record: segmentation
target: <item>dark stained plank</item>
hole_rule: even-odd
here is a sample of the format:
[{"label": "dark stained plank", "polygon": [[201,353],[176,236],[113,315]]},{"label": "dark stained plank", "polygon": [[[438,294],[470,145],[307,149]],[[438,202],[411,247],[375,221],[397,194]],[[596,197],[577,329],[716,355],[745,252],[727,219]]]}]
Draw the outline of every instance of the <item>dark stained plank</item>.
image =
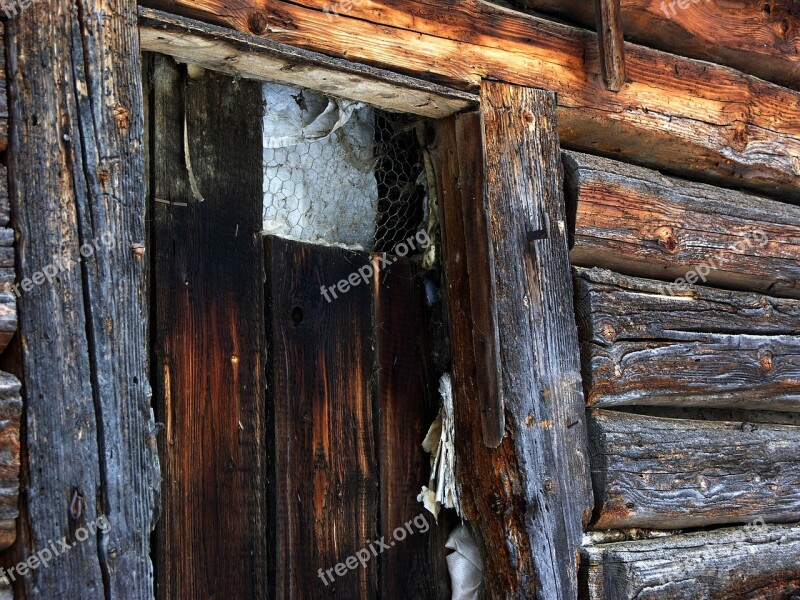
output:
[{"label": "dark stained plank", "polygon": [[376,439],[380,474],[379,530],[381,535],[391,536],[394,530],[415,518],[412,529],[415,533],[380,555],[380,598],[390,600],[449,598],[448,587],[449,578],[444,549],[449,521],[444,510],[439,516],[439,527],[431,514],[424,510],[416,498],[423,483],[427,482],[430,475],[430,457],[422,448],[421,443],[438,413],[440,403],[437,376],[431,355],[432,350],[422,270],[408,259],[399,259],[390,266],[380,266],[375,281],[375,335],[376,339],[378,434]]},{"label": "dark stained plank", "polygon": [[570,147],[619,157],[638,163],[722,182],[729,186],[746,186],[788,199],[800,200],[800,132],[800,94],[725,67],[678,57],[631,44],[625,44],[626,72],[633,83],[617,93],[606,90],[601,77],[597,36],[589,31],[508,10],[481,0],[388,0],[342,3],[334,16],[317,0],[244,0],[233,5],[222,0],[146,0],[148,6],[223,25],[277,42],[418,77],[467,91],[477,90],[483,78],[553,90],[559,95],[559,137]]},{"label": "dark stained plank", "polygon": [[772,295],[800,298],[800,207],[712,186],[666,177],[657,172],[598,157],[568,152],[565,156],[567,177],[566,192],[574,219],[574,246],[570,256],[575,266],[600,266],[628,274],[675,281],[674,285],[664,287],[666,292],[679,292],[688,283],[706,282],[715,286],[763,292]]},{"label": "dark stained plank", "polygon": [[330,286],[369,266],[369,259],[362,254],[331,247],[319,247],[270,237],[265,240],[268,338],[272,344],[268,367],[270,435],[274,436],[273,475],[270,488],[274,503],[269,510],[273,524],[269,544],[275,571],[274,598],[310,598],[373,599],[377,597],[379,562],[373,559],[355,567],[342,566],[339,573],[329,572],[378,538],[378,468],[376,451],[373,376],[374,356],[372,283],[355,286],[327,301],[321,293],[320,286]]},{"label": "dark stained plank", "polygon": [[800,594],[800,526],[765,526],[756,521],[748,527],[732,528],[670,536],[665,538],[597,545],[582,549],[582,560],[586,575],[586,597],[590,600],[730,600],[745,600],[790,599]]},{"label": "dark stained plank", "polygon": [[143,49],[172,56],[179,60],[238,77],[276,82],[291,86],[314,90],[326,94],[363,101],[384,109],[438,118],[470,108],[477,104],[479,98],[472,94],[392,72],[331,57],[244,34],[230,29],[146,8],[140,8],[140,30]]},{"label": "dark stained plank", "polygon": [[800,520],[800,488],[796,485],[800,475],[800,428],[792,426],[730,422],[678,420],[592,409],[589,420],[589,433],[595,505],[592,527],[598,529],[638,527],[648,529],[676,529],[731,523],[745,523],[758,517],[767,522],[792,522]]},{"label": "dark stained plank", "polygon": [[575,268],[576,310],[581,340],[604,346],[620,341],[701,339],[706,334],[746,334],[768,336],[800,334],[800,300],[777,298],[761,294],[717,289],[693,284],[686,290],[667,295],[662,282],[623,275],[603,269]]},{"label": "dark stained plank", "polygon": [[[157,530],[158,597],[165,599],[204,598],[267,598],[266,498],[267,488],[264,391],[263,254],[260,236],[263,196],[262,185],[261,86],[207,74],[199,79],[189,79],[184,68],[169,57],[154,56],[149,77],[152,202],[155,219],[151,238],[154,252],[154,346],[155,402],[158,419],[165,427],[159,444],[163,469],[163,515]],[[187,131],[190,162],[203,202],[190,190],[183,132]]]},{"label": "dark stained plank", "polygon": [[[726,65],[766,80],[800,90],[800,15],[795,0],[744,0],[733,3],[721,0],[685,1],[645,0],[621,0],[621,17],[626,38],[637,43],[681,55]],[[589,28],[595,27],[595,16],[591,3],[581,0],[511,0],[512,5],[529,8]]]},{"label": "dark stained plank", "polygon": [[464,238],[470,241],[465,248],[469,280],[470,302],[472,313],[472,343],[478,368],[477,382],[483,411],[482,416],[483,440],[487,446],[495,448],[501,443],[505,432],[505,421],[503,392],[500,377],[502,366],[500,361],[499,336],[496,295],[494,251],[490,239],[490,227],[488,222],[484,154],[485,145],[483,116],[479,111],[457,116],[455,121],[457,144],[459,151],[459,185],[462,191]]},{"label": "dark stained plank", "polygon": [[625,67],[624,40],[621,19],[620,0],[594,0],[595,8],[595,20],[600,50],[600,60],[603,79],[607,89],[611,91],[618,92],[625,83]]},{"label": "dark stained plank", "polygon": [[[10,120],[13,126],[8,150],[12,221],[17,237],[17,273],[23,281],[53,262],[54,255],[70,257],[76,263],[54,278],[22,294],[19,301],[25,420],[22,454],[24,479],[21,485],[20,559],[25,559],[65,535],[72,544],[84,526],[90,535],[59,557],[58,567],[39,568],[22,578],[19,593],[40,598],[148,598],[154,594],[149,538],[157,515],[159,476],[148,376],[148,319],[147,258],[133,248],[144,243],[146,202],[140,60],[135,2],[100,3],[93,0],[78,0],[67,10],[56,1],[35,2],[6,23]],[[89,530],[100,516],[108,520],[110,531]]]}]

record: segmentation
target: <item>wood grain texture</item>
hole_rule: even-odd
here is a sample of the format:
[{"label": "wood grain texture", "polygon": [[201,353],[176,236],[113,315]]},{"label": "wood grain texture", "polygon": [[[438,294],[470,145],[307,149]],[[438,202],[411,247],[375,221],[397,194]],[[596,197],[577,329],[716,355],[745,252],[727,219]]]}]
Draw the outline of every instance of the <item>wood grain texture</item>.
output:
[{"label": "wood grain texture", "polygon": [[472,312],[472,343],[478,369],[477,383],[482,404],[483,441],[489,447],[496,448],[502,441],[505,431],[504,400],[500,374],[502,370],[500,358],[498,319],[496,297],[496,277],[494,251],[488,219],[484,149],[485,145],[483,115],[479,111],[456,116],[456,143],[459,150],[459,182],[462,192],[464,237],[471,242],[465,247],[466,260],[469,278],[470,304]]},{"label": "wood grain texture", "polygon": [[761,294],[724,290],[695,284],[685,291],[677,291],[673,294],[665,294],[663,284],[658,281],[627,276],[603,269],[575,268],[576,311],[581,341],[607,346],[619,341],[666,340],[680,341],[703,338],[709,334],[745,334],[767,336],[792,336],[800,333],[800,300],[777,298]]},{"label": "wood grain texture", "polygon": [[[66,11],[62,3],[47,0],[30,5],[6,24],[11,132],[9,150],[10,198],[13,224],[17,235],[17,271],[21,279],[32,276],[59,255],[76,262],[52,281],[23,294],[19,301],[26,428],[22,452],[25,473],[19,542],[22,560],[64,536],[75,543],[78,530],[104,515],[112,529],[94,533],[58,557],[58,567],[36,569],[23,578],[21,588],[28,598],[148,598],[154,594],[149,540],[157,513],[159,476],[148,369],[148,317],[147,260],[132,248],[145,242],[145,185],[141,77],[135,3],[78,0]],[[100,245],[78,263],[80,247],[95,241]],[[100,239],[113,239],[113,245],[100,244]]]},{"label": "wood grain texture", "polygon": [[574,222],[574,246],[570,254],[573,264],[586,267],[599,266],[630,274],[676,281],[667,291],[677,292],[684,283],[706,282],[714,286],[758,291],[778,296],[800,297],[800,207],[720,188],[667,177],[653,171],[593,156],[567,152],[565,156],[567,177],[566,192]]},{"label": "wood grain texture", "polygon": [[[158,597],[163,599],[258,598],[267,597],[266,500],[267,488],[263,317],[263,255],[260,236],[263,195],[262,98],[260,85],[209,74],[194,80],[169,57],[155,55],[148,76],[152,184],[155,317],[154,352],[157,417],[165,426],[160,446],[163,469],[163,516],[156,533]],[[193,194],[187,169],[187,153],[202,201]]]},{"label": "wood grain texture", "polygon": [[225,28],[145,8],[140,8],[140,28],[142,49],[173,56],[179,61],[197,65],[233,76],[265,81],[270,81],[317,91],[325,94],[369,103],[380,108],[438,118],[470,108],[477,104],[479,98],[472,94],[392,72],[331,57],[244,34]]},{"label": "wood grain texture", "polygon": [[624,40],[621,19],[620,0],[594,0],[595,8],[595,20],[600,50],[600,60],[603,79],[607,89],[611,91],[618,92],[625,83],[625,65]]},{"label": "wood grain texture", "polygon": [[756,526],[683,534],[665,538],[597,545],[582,549],[583,569],[585,573],[586,592],[588,600],[671,600],[749,600],[790,599],[800,594],[800,527],[796,526]]},{"label": "wood grain texture", "polygon": [[602,80],[596,34],[506,9],[478,0],[383,0],[367,3],[353,2],[348,11],[339,10],[337,15],[323,13],[320,0],[246,0],[233,6],[221,0],[146,0],[145,5],[220,24],[274,41],[408,74],[467,91],[476,91],[482,78],[555,90],[559,98],[559,137],[570,147],[621,157],[631,161],[740,186],[748,186],[787,198],[800,199],[800,94],[726,68],[682,58],[626,43],[626,71],[632,83],[617,93],[606,90]]},{"label": "wood grain texture", "polygon": [[373,380],[374,353],[372,284],[355,286],[328,303],[320,292],[320,285],[334,285],[370,263],[368,257],[338,248],[313,246],[271,237],[265,239],[268,340],[273,340],[268,369],[270,388],[270,426],[274,436],[272,491],[275,503],[269,510],[273,523],[270,544],[275,571],[274,598],[330,598],[375,599],[378,591],[378,561],[370,560],[365,568],[345,569],[345,575],[334,574],[335,582],[324,585],[317,572],[331,569],[378,538],[379,468],[377,458]]},{"label": "wood grain texture", "polygon": [[493,252],[503,388],[509,442],[513,444],[521,469],[522,497],[526,506],[526,533],[530,541],[537,598],[574,597],[577,592],[577,566],[575,560],[591,502],[585,447],[584,403],[580,380],[577,331],[575,327],[562,188],[563,175],[557,130],[555,95],[548,92],[484,81],[480,100],[484,111],[486,144],[487,208]]},{"label": "wood grain texture", "polygon": [[431,176],[437,184],[429,188],[435,191],[441,211],[442,257],[449,322],[449,336],[452,354],[453,387],[455,418],[456,465],[460,507],[470,529],[481,549],[484,571],[483,587],[489,598],[523,598],[534,577],[529,536],[526,531],[522,483],[518,459],[508,438],[496,449],[487,448],[482,442],[482,398],[478,391],[478,372],[473,345],[473,325],[470,298],[470,284],[466,258],[468,240],[465,236],[464,223],[465,195],[459,183],[459,152],[456,140],[455,119],[451,117],[436,122],[434,135],[429,137],[427,149],[432,167]]},{"label": "wood grain texture", "polygon": [[18,505],[20,482],[20,422],[22,411],[21,384],[17,378],[10,374],[0,371],[0,550],[8,548],[15,542],[17,535],[17,525],[16,520],[19,513]]},{"label": "wood grain texture", "polygon": [[767,522],[794,522],[800,519],[800,428],[791,426],[730,422],[678,420],[592,409],[589,420],[590,451],[595,502],[592,529],[609,529],[637,527],[648,529],[677,529],[729,523],[744,523],[760,517]]},{"label": "wood grain texture", "polygon": [[[675,2],[658,0],[621,0],[621,13],[625,37],[634,42],[676,54],[727,65],[766,80],[800,90],[800,13],[794,0],[745,0],[735,3],[713,0]],[[590,3],[583,0],[511,0],[511,4],[532,9],[589,28],[595,27],[595,16]]]},{"label": "wood grain texture", "polygon": [[424,534],[417,525],[411,526],[415,533],[380,555],[380,578],[379,597],[386,600],[424,600],[450,597],[449,580],[444,547],[451,522],[444,510],[440,513],[438,526],[432,515],[425,511],[416,499],[421,487],[430,477],[430,456],[422,449],[421,442],[438,414],[440,402],[437,373],[431,359],[432,341],[426,310],[423,270],[407,259],[398,259],[391,266],[378,268],[374,286],[378,424],[376,445],[380,484],[379,529],[381,535],[391,536],[395,529],[422,514],[431,528]]}]

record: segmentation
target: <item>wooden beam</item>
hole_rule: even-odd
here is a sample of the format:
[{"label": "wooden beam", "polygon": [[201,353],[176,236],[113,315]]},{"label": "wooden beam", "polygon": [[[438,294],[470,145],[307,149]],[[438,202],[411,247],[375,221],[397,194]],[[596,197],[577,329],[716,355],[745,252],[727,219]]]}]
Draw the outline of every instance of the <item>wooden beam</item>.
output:
[{"label": "wooden beam", "polygon": [[702,282],[724,287],[762,292],[772,295],[800,298],[800,207],[707,185],[665,177],[657,172],[598,157],[568,152],[566,156],[566,192],[571,213],[574,217],[574,247],[570,253],[573,264],[586,267],[599,266],[630,274],[676,281],[674,285],[664,286],[664,293],[674,294],[686,289],[686,284]]},{"label": "wooden beam", "polygon": [[791,426],[747,423],[669,419],[592,409],[589,420],[590,451],[595,502],[592,529],[611,529],[635,527],[649,529],[678,529],[730,523],[744,523],[758,517],[768,522],[792,522],[800,520],[800,488],[796,485],[800,472],[800,429]]},{"label": "wooden beam", "polygon": [[588,600],[628,600],[632,598],[659,600],[734,599],[764,599],[791,598],[800,594],[800,526],[763,526],[756,522],[748,527],[699,532],[639,541],[631,541],[585,547],[582,551]]},{"label": "wooden beam", "polygon": [[724,182],[728,185],[747,186],[800,201],[800,95],[730,69],[673,56],[626,43],[626,71],[632,83],[616,94],[605,89],[601,76],[596,34],[525,15],[479,0],[388,0],[346,3],[350,11],[322,12],[319,0],[246,0],[233,6],[222,0],[145,0],[146,5],[199,18],[279,42],[426,78],[452,87],[475,92],[483,78],[557,91],[559,104],[559,133],[562,141],[572,147],[622,157],[631,161]]},{"label": "wooden beam", "polygon": [[[621,0],[621,16],[626,38],[634,42],[676,54],[726,65],[768,81],[800,90],[800,15],[793,0],[772,0],[765,2],[754,0],[732,3],[716,0],[685,0],[676,2],[661,0]],[[592,5],[584,0],[511,0],[512,4],[556,17],[592,29],[596,23]]]},{"label": "wooden beam", "polygon": [[266,501],[267,485],[264,388],[265,350],[263,336],[263,254],[260,236],[263,200],[262,93],[259,85],[209,73],[196,80],[169,57],[154,55],[148,74],[150,135],[153,226],[156,414],[166,428],[160,449],[163,468],[163,517],[156,532],[159,599],[267,596]]},{"label": "wooden beam", "polygon": [[[485,543],[487,590],[492,597],[575,597],[577,593],[577,552],[591,503],[585,453],[584,405],[579,383],[579,361],[571,301],[572,291],[567,249],[565,214],[562,199],[562,171],[556,126],[555,98],[552,93],[487,82],[482,85],[482,104],[485,118],[487,212],[497,305],[500,352],[503,358],[501,377],[505,402],[506,437],[489,459],[505,462],[500,471],[503,483],[489,492],[491,512],[506,521],[499,526],[488,516],[475,522]],[[458,282],[464,273],[457,263],[466,251],[453,236],[451,224],[463,231],[464,198],[447,191],[441,202],[444,211],[448,278]],[[440,174],[459,174],[458,159],[440,155]],[[507,544],[513,538],[516,554],[489,557]],[[479,495],[497,475],[491,475],[470,493]],[[454,338],[454,344],[472,346],[472,337]],[[455,433],[461,444],[476,444],[474,439]],[[463,487],[474,481],[474,474],[463,481]],[[467,364],[456,370],[456,375],[471,367]],[[460,155],[456,135],[452,144]],[[446,179],[440,189],[453,185]]]},{"label": "wooden beam", "polygon": [[197,65],[234,76],[261,81],[270,81],[313,90],[329,95],[368,103],[383,109],[410,113],[433,118],[440,118],[475,106],[479,100],[476,95],[388,71],[335,58],[289,46],[206,23],[145,8],[140,8],[139,15],[142,49],[172,56],[178,61]]},{"label": "wooden beam", "polygon": [[601,68],[605,85],[608,90],[618,92],[625,83],[625,66],[624,39],[621,21],[620,0],[594,0]]},{"label": "wooden beam", "polygon": [[57,0],[45,0],[28,6],[6,23],[11,131],[9,163],[12,221],[17,237],[17,271],[20,279],[41,280],[42,270],[59,256],[69,263],[57,276],[21,294],[19,317],[26,425],[22,459],[24,475],[19,546],[22,560],[32,557],[52,540],[66,539],[73,547],[58,556],[58,566],[34,569],[20,580],[25,597],[72,598],[153,597],[150,539],[157,512],[160,481],[148,370],[148,261],[144,247],[146,193],[141,72],[135,2],[75,1],[68,10]]}]

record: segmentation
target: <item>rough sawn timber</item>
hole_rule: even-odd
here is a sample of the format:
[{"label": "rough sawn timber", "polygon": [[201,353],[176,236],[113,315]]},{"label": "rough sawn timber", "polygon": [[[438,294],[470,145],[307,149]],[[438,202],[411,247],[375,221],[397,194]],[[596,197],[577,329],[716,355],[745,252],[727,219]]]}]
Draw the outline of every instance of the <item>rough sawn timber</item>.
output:
[{"label": "rough sawn timber", "polygon": [[[25,408],[22,457],[23,473],[19,557],[22,561],[62,537],[75,546],[58,556],[58,565],[29,571],[20,585],[27,598],[152,598],[153,574],[149,541],[157,514],[160,478],[148,370],[148,261],[144,249],[146,188],[140,55],[135,3],[127,0],[116,2],[43,0],[29,5],[6,24],[10,115],[9,167],[12,222],[17,235],[17,271],[20,279],[32,277],[59,256],[72,263],[55,278],[21,294],[19,327]],[[111,529],[93,531],[79,544],[76,533],[103,516]]]},{"label": "rough sawn timber", "polygon": [[384,70],[331,57],[245,34],[230,29],[145,8],[140,8],[140,32],[142,49],[172,56],[179,61],[243,78],[275,82],[317,91],[329,95],[366,102],[383,109],[405,112],[435,118],[440,118],[475,106],[479,102],[476,95]]},{"label": "rough sawn timber", "polygon": [[593,529],[614,529],[635,527],[647,529],[671,529],[697,527],[729,523],[743,523],[759,518],[767,522],[797,522],[800,518],[800,427],[749,423],[670,419],[602,410],[592,410],[588,420],[595,509],[592,521]]},{"label": "rough sawn timber", "polygon": [[[796,0],[742,0],[734,3],[721,0],[667,0],[621,0],[621,11],[624,34],[629,40],[676,54],[727,65],[766,80],[800,90],[800,13]],[[592,29],[595,24],[595,17],[591,3],[584,0],[511,0],[512,4],[533,9]]]},{"label": "rough sawn timber", "polygon": [[763,292],[773,295],[800,298],[800,207],[713,186],[663,176],[655,171],[589,155],[567,152],[565,156],[566,170],[566,193],[574,226],[574,246],[570,254],[573,265],[589,267],[598,266],[629,274],[677,281],[667,291],[678,291],[684,279],[690,283],[705,281],[716,286]]},{"label": "rough sawn timber", "polygon": [[766,526],[754,524],[749,527],[723,529],[670,536],[665,538],[622,542],[585,547],[582,551],[582,567],[589,600],[762,600],[789,599],[800,595],[800,526]]},{"label": "rough sawn timber", "polygon": [[530,16],[479,0],[384,0],[349,4],[349,10],[326,14],[320,0],[244,0],[233,5],[222,0],[145,0],[145,5],[220,24],[277,42],[408,74],[467,91],[476,91],[483,78],[552,90],[558,93],[560,138],[568,146],[623,157],[631,161],[737,185],[753,187],[788,198],[800,199],[800,94],[724,67],[683,58],[625,43],[626,72],[631,83],[617,93],[606,90],[601,75],[597,37],[592,32]]}]

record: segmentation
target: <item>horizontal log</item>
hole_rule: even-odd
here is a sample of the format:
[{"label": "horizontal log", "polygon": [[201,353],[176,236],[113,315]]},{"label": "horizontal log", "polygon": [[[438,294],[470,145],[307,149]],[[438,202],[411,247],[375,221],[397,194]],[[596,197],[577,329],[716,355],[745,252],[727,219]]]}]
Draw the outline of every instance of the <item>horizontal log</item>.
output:
[{"label": "horizontal log", "polygon": [[635,527],[650,529],[672,529],[747,522],[759,518],[767,522],[794,522],[800,519],[800,427],[778,425],[669,419],[592,409],[589,420],[589,443],[595,499],[595,510],[591,527],[597,529],[611,529]]},{"label": "horizontal log", "polygon": [[627,276],[603,269],[575,268],[576,311],[581,341],[607,346],[619,341],[658,340],[686,341],[703,339],[705,334],[747,334],[771,336],[800,334],[800,300],[779,298],[754,293],[724,290],[694,284],[684,291],[675,290],[674,294],[664,293],[664,285],[657,281]]},{"label": "horizontal log", "polygon": [[606,90],[601,75],[597,37],[592,32],[530,16],[479,0],[387,0],[333,3],[324,10],[320,0],[245,0],[232,5],[222,0],[145,0],[146,5],[224,25],[277,42],[417,76],[463,90],[475,91],[483,78],[552,90],[558,92],[560,139],[571,147],[599,152],[674,171],[762,190],[800,200],[800,94],[724,67],[674,56],[632,44],[624,44],[628,82],[618,93]]},{"label": "horizontal log", "polygon": [[582,346],[582,367],[588,405],[600,407],[635,405],[659,405],[800,411],[800,336],[762,336],[709,334],[704,341],[666,342],[618,342],[607,348],[589,343]]},{"label": "horizontal log", "polygon": [[683,600],[743,600],[790,599],[800,594],[800,526],[762,526],[754,524],[748,527],[732,528],[670,536],[665,538],[613,543],[584,547],[581,558],[588,600]]},{"label": "horizontal log", "polygon": [[13,375],[0,371],[0,550],[10,547],[16,539],[16,519],[18,515],[19,473],[20,465],[20,455],[19,432],[22,407],[21,390],[21,384]]},{"label": "horizontal log", "polygon": [[567,152],[565,156],[566,170],[566,193],[574,215],[574,246],[571,253],[572,264],[585,267],[600,266],[629,274],[677,281],[665,290],[673,294],[686,283],[706,282],[721,287],[759,291],[773,295],[800,298],[800,207],[708,185],[666,177],[654,171],[589,155]]},{"label": "horizontal log", "polygon": [[[768,2],[749,0],[734,3],[711,0],[678,2],[658,0],[620,0],[624,37],[634,42],[680,55],[727,65],[765,80],[796,89],[800,89],[800,15],[793,0],[772,0]],[[511,0],[512,4],[566,20],[591,29],[596,25],[591,3],[584,0]]]},{"label": "horizontal log", "polygon": [[144,8],[140,8],[140,32],[142,49],[172,56],[180,61],[243,78],[275,82],[318,91],[329,95],[366,102],[384,109],[399,111],[435,118],[439,118],[474,107],[479,103],[476,95],[387,71],[334,58],[247,35],[225,28]]}]

